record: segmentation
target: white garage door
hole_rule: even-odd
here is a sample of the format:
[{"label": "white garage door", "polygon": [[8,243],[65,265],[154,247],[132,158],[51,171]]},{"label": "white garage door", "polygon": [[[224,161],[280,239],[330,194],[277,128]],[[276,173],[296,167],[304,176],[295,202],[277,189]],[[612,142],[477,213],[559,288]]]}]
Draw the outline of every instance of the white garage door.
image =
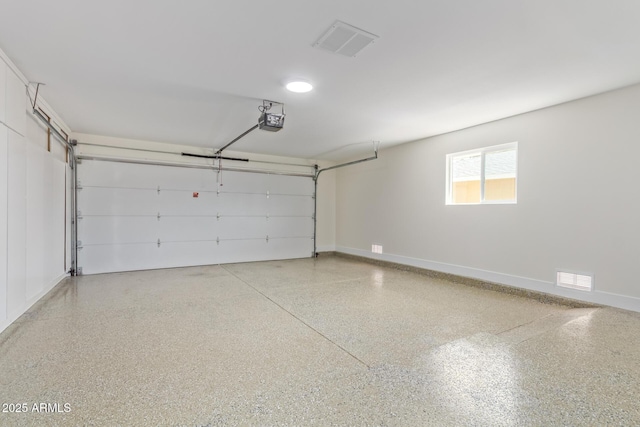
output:
[{"label": "white garage door", "polygon": [[78,194],[78,266],[84,274],[267,260],[311,257],[313,250],[314,185],[312,178],[246,172],[222,171],[219,184],[217,171],[212,170],[88,160],[83,160],[78,166],[79,187]]}]

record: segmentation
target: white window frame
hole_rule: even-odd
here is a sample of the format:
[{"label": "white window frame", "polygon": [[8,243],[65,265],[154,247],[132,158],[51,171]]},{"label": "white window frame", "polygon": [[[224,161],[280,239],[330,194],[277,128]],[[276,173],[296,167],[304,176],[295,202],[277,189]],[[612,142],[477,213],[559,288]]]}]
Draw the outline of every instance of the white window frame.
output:
[{"label": "white window frame", "polygon": [[[468,205],[491,204],[517,204],[518,170],[518,141],[509,143],[480,148],[447,154],[446,159],[446,187],[445,191],[446,197],[446,205]],[[513,200],[494,200],[484,201],[485,185],[485,155],[492,152],[509,150],[514,148],[516,152],[515,177],[516,181],[515,196]],[[453,171],[452,164],[453,158],[471,154],[480,154],[481,158],[480,173],[480,202],[476,203],[455,203],[452,196],[453,188],[453,179],[452,175]]]}]

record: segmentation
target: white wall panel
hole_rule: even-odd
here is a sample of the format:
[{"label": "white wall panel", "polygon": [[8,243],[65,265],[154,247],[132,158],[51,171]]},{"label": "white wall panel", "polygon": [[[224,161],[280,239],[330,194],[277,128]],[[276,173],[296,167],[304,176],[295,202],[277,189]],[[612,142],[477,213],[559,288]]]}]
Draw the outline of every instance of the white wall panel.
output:
[{"label": "white wall panel", "polygon": [[7,155],[8,167],[8,232],[7,241],[8,245],[7,288],[7,312],[9,317],[22,310],[26,302],[26,223],[27,219],[26,202],[26,192],[27,188],[26,177],[26,145],[22,136],[10,130],[8,130],[8,151]]},{"label": "white wall panel", "polygon": [[21,135],[26,136],[26,88],[22,81],[10,70],[7,70],[6,75],[6,118],[5,123],[12,129]]},{"label": "white wall panel", "polygon": [[6,120],[6,82],[7,68],[4,61],[0,60],[0,122],[4,123]]},{"label": "white wall panel", "polygon": [[47,250],[50,245],[48,237],[51,224],[48,224],[46,199],[49,185],[51,185],[47,171],[49,163],[45,161],[45,151],[27,142],[26,147],[26,165],[27,169],[26,178],[26,294],[27,301],[42,291],[45,280],[45,267],[43,262],[48,255]]},{"label": "white wall panel", "polygon": [[[4,125],[0,124],[0,323],[7,319],[7,235],[8,228],[7,225],[8,203],[8,164],[7,129]],[[4,66],[4,62],[0,61],[0,83],[2,77],[1,70]],[[0,104],[2,104],[2,93],[0,91]]]},{"label": "white wall panel", "polygon": [[[312,249],[313,181],[309,178],[279,176],[241,172],[222,172],[223,186],[217,187],[215,171],[207,170],[84,160],[78,170],[83,189],[78,192],[78,206],[83,218],[79,220],[78,234],[83,246],[78,259],[84,275],[103,272],[302,257],[311,256]],[[271,245],[267,240],[270,230],[281,234],[272,237],[305,237],[303,244],[297,239],[283,239]],[[270,211],[287,216],[274,219],[267,218]],[[282,195],[270,194],[270,188],[276,188]]]},{"label": "white wall panel", "polygon": [[65,182],[66,164],[58,159],[52,154],[46,154],[47,161],[50,165],[50,176],[48,181],[51,183],[51,188],[48,192],[46,217],[47,216],[48,231],[47,238],[48,243],[47,248],[47,253],[45,261],[46,268],[45,272],[47,281],[45,285],[50,283],[68,270],[65,265],[65,231],[66,215]]},{"label": "white wall panel", "polygon": [[27,94],[22,75],[18,76],[4,61],[0,59],[0,123],[0,168],[0,332],[25,312],[34,303],[51,289],[63,277],[65,270],[65,177],[64,150],[56,143],[52,144],[53,155],[46,150],[47,144],[46,130],[27,110]]}]

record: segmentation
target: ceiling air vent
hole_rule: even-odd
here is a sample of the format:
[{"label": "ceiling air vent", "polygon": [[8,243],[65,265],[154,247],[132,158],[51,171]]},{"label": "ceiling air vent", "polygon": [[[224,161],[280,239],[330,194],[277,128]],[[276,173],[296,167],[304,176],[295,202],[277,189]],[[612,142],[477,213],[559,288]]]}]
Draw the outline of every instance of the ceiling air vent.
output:
[{"label": "ceiling air vent", "polygon": [[378,38],[377,36],[340,21],[336,21],[313,45],[314,46],[335,53],[350,57],[354,57],[364,48]]}]

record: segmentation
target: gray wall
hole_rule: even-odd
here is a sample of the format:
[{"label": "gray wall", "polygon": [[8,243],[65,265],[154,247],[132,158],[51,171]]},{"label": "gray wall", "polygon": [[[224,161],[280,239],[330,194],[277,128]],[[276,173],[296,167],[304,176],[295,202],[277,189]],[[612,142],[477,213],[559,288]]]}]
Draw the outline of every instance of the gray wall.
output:
[{"label": "gray wall", "polygon": [[[640,283],[636,269],[640,260],[640,123],[640,85],[630,87],[451,133],[383,150],[379,160],[339,170],[336,183],[336,244],[339,251],[395,261],[640,311]],[[518,204],[445,206],[445,156],[449,153],[516,141],[519,143]],[[595,274],[595,291],[590,293],[558,288],[554,285],[556,268]],[[372,243],[384,245],[383,256],[371,255]]]}]

